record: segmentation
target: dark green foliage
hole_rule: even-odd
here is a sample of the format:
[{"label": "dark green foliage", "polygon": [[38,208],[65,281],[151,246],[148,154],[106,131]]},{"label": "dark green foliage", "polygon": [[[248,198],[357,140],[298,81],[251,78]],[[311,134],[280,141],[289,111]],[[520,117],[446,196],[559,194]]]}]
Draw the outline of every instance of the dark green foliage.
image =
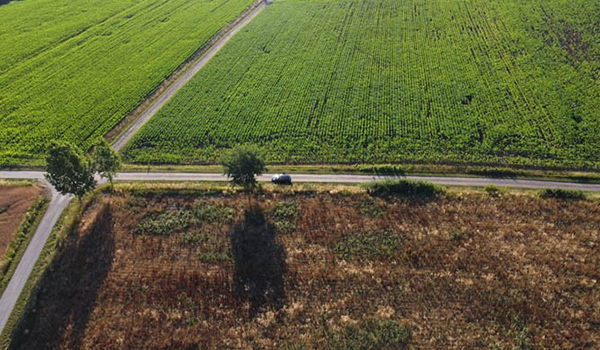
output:
[{"label": "dark green foliage", "polygon": [[586,198],[585,194],[581,191],[576,190],[554,189],[544,189],[539,192],[539,198],[551,198],[565,200],[583,200]]},{"label": "dark green foliage", "polygon": [[194,218],[189,211],[176,211],[165,213],[153,218],[147,219],[139,223],[135,230],[136,234],[153,235],[166,235],[180,232],[186,229],[191,225]]},{"label": "dark green foliage", "polygon": [[491,197],[499,197],[501,193],[501,189],[499,187],[492,185],[488,185],[484,187],[484,191]]},{"label": "dark green foliage", "polygon": [[219,222],[222,223],[227,222],[232,219],[233,215],[233,209],[226,207],[218,207],[209,203],[207,203],[201,200],[196,200],[193,204],[191,208],[191,212],[195,219],[202,222],[211,223]]},{"label": "dark green foliage", "polygon": [[378,199],[368,197],[364,199],[366,200],[361,201],[358,209],[360,214],[373,217],[383,216],[386,210],[385,203],[380,203]]},{"label": "dark green foliage", "polygon": [[197,254],[198,260],[202,262],[202,263],[211,264],[217,263],[231,259],[230,252],[228,251],[199,251]]},{"label": "dark green foliage", "polygon": [[366,186],[368,193],[374,196],[396,196],[420,198],[434,198],[444,194],[445,192],[445,188],[430,183],[418,181],[401,180],[386,180],[367,184]]},{"label": "dark green foliage", "polygon": [[63,194],[73,194],[77,196],[80,202],[83,195],[95,187],[96,183],[93,176],[93,166],[87,157],[85,157],[80,149],[71,143],[63,141],[52,141],[48,147],[48,154],[46,160],[46,171],[45,178],[55,187],[57,191]]},{"label": "dark green foliage", "polygon": [[256,176],[261,175],[266,169],[265,163],[261,156],[259,149],[255,146],[251,145],[241,145],[234,148],[223,158],[222,163],[224,169],[224,173],[229,178],[232,185],[242,186],[247,193],[251,192],[256,188],[257,184]]},{"label": "dark green foliage", "polygon": [[326,335],[328,338],[328,344],[327,349],[336,350],[346,350],[405,349],[410,341],[410,331],[396,322],[391,320],[367,320],[355,325],[348,325],[341,330],[336,332],[330,332],[326,329]]},{"label": "dark green foliage", "polygon": [[117,172],[121,170],[122,166],[121,156],[111,148],[109,144],[101,137],[95,144],[93,148],[92,158],[94,169],[102,177],[108,179],[109,183],[113,186],[113,179]]}]

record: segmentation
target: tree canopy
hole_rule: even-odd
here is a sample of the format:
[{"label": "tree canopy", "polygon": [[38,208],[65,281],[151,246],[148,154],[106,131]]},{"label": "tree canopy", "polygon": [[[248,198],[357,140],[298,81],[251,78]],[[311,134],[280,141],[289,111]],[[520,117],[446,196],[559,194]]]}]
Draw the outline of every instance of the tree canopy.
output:
[{"label": "tree canopy", "polygon": [[92,155],[92,159],[94,170],[99,173],[100,176],[107,179],[110,183],[111,187],[113,186],[113,179],[117,172],[121,169],[122,165],[121,156],[111,148],[109,144],[101,137],[94,145]]},{"label": "tree canopy", "polygon": [[49,144],[46,162],[46,171],[45,178],[62,194],[72,194],[78,197],[80,201],[84,194],[94,188],[96,184],[93,167],[90,161],[77,146],[65,141],[53,141]]},{"label": "tree canopy", "polygon": [[257,187],[257,182],[256,177],[262,174],[266,169],[265,163],[259,150],[256,146],[250,145],[242,145],[234,148],[223,158],[222,163],[224,170],[224,174],[228,176],[232,185],[242,186],[245,192],[250,193]]}]

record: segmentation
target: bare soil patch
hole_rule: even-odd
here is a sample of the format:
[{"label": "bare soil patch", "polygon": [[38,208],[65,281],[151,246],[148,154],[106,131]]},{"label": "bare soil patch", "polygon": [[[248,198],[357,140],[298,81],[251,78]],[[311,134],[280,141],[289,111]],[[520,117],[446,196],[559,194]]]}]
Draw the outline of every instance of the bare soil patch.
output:
[{"label": "bare soil patch", "polygon": [[122,192],[100,200],[85,215],[75,234],[60,246],[62,250],[42,280],[37,298],[13,339],[13,348],[30,349],[52,348],[121,349],[273,348],[294,349],[484,349],[590,349],[600,347],[600,204],[590,201],[565,201],[506,195],[496,198],[471,194],[426,201],[374,198],[362,193],[338,193],[334,190],[296,193],[266,193],[258,198],[259,207],[244,213],[245,197],[220,190],[195,194]]},{"label": "bare soil patch", "polygon": [[0,185],[0,261],[2,261],[4,254],[11,243],[16,233],[19,226],[30,207],[38,197],[41,191],[37,186],[6,186]]}]

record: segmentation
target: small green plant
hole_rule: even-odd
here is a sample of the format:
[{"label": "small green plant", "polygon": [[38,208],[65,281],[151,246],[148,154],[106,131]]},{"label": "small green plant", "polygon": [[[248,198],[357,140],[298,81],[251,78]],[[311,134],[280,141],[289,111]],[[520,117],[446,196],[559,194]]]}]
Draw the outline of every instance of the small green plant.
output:
[{"label": "small green plant", "polygon": [[211,264],[217,263],[231,259],[231,253],[228,251],[199,251],[198,250],[197,255],[198,260],[202,262],[202,263]]},{"label": "small green plant", "polygon": [[576,190],[554,189],[544,189],[539,192],[539,197],[544,199],[549,198],[559,199],[564,200],[583,200],[587,197],[585,195],[582,191]]},{"label": "small green plant", "polygon": [[233,211],[231,208],[223,207],[217,207],[209,203],[207,203],[201,200],[196,200],[192,206],[191,211],[194,218],[200,222],[213,223],[217,222],[222,223],[230,221],[233,217]]},{"label": "small green plant", "polygon": [[325,331],[328,338],[328,349],[362,350],[381,349],[405,349],[409,342],[410,338],[410,331],[396,322],[391,320],[369,320],[353,325],[348,325],[336,332]]},{"label": "small green plant", "polygon": [[470,237],[471,235],[471,233],[460,231],[452,231],[450,235],[450,240],[455,241],[459,241]]},{"label": "small green plant", "polygon": [[286,234],[292,233],[296,229],[296,225],[295,220],[299,215],[299,210],[297,204],[293,201],[282,201],[275,204],[269,213],[269,216],[273,225],[275,228],[276,232]]},{"label": "small green plant", "polygon": [[398,196],[420,198],[434,198],[443,195],[446,191],[444,187],[435,185],[427,182],[402,180],[387,180],[371,183],[366,185],[367,191],[370,194],[374,196]]},{"label": "small green plant", "polygon": [[488,185],[484,187],[484,191],[491,197],[499,197],[501,196],[502,190],[498,187],[494,185]]},{"label": "small green plant", "polygon": [[345,260],[369,259],[388,258],[393,256],[401,247],[401,237],[397,235],[386,232],[379,232],[375,233],[344,235],[334,246],[334,252],[341,258]]},{"label": "small green plant", "polygon": [[384,203],[383,205],[372,199],[367,197],[366,199],[360,202],[358,210],[359,210],[359,213],[366,216],[375,217],[384,216],[386,209]]},{"label": "small green plant", "polygon": [[139,223],[135,229],[135,233],[145,235],[152,235],[161,236],[168,235],[172,233],[180,232],[188,228],[194,222],[193,217],[189,211],[175,211],[158,215],[158,216],[149,218]]}]

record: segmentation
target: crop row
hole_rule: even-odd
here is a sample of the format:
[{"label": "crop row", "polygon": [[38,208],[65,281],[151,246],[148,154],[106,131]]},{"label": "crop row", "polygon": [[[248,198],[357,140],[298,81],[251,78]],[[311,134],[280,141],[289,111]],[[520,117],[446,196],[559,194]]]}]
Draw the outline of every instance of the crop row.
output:
[{"label": "crop row", "polygon": [[[265,148],[269,161],[287,163],[354,162],[390,162],[406,160],[451,161],[597,167],[600,162],[600,89],[597,84],[600,48],[588,33],[598,26],[592,13],[600,14],[600,6],[581,4],[578,11],[557,1],[493,2],[480,0],[456,1],[400,1],[368,0],[357,2],[333,0],[300,1],[280,0],[269,6],[238,35],[139,132],[125,149],[127,160],[140,163],[211,163],[217,161],[224,150],[240,143],[256,143]],[[584,43],[570,49],[565,44],[564,32]]]},{"label": "crop row", "polygon": [[35,0],[29,0],[0,6],[1,29],[0,34],[0,164],[36,161],[42,155],[49,140],[65,139],[85,147],[94,139],[105,134],[192,54],[205,43],[221,28],[231,21],[253,2],[249,0],[170,0],[108,1],[86,0],[82,2]]}]

